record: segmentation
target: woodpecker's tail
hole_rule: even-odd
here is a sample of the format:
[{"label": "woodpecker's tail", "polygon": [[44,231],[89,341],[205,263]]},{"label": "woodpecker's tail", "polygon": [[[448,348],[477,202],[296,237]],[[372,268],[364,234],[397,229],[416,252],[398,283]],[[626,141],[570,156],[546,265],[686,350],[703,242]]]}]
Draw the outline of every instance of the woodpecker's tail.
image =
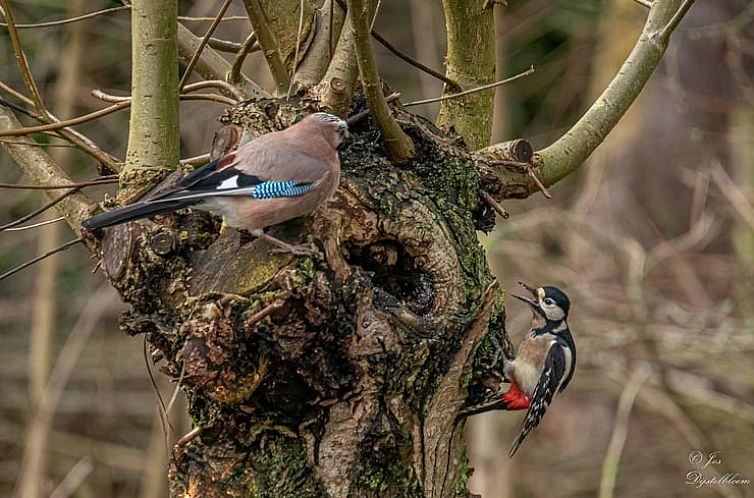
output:
[{"label": "woodpecker's tail", "polygon": [[140,202],[111,211],[99,214],[82,222],[82,226],[86,229],[91,230],[99,229],[121,224],[189,207],[198,203],[193,199],[187,200],[156,202]]}]

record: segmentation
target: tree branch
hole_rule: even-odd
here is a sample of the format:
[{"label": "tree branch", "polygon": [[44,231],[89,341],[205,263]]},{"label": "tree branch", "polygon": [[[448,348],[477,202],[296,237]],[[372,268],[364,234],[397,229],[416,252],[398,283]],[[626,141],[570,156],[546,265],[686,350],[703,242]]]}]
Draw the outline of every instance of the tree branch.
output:
[{"label": "tree branch", "polygon": [[135,0],[132,5],[132,104],[128,146],[125,165],[120,175],[121,183],[125,185],[118,193],[118,199],[124,203],[130,202],[142,194],[160,178],[177,167],[179,162],[179,135],[177,27],[177,0]]},{"label": "tree branch", "polygon": [[[61,170],[58,166],[46,152],[35,146],[32,140],[26,137],[19,137],[18,142],[24,142],[11,144],[3,143],[4,148],[24,172],[33,179],[34,183],[39,185],[52,184],[70,184],[71,180],[65,172]],[[87,197],[79,193],[73,193],[57,204],[56,208],[61,215],[65,216],[70,226],[76,233],[80,233],[80,222],[90,215],[90,208],[92,204]],[[0,131],[21,127],[21,125],[11,111],[4,106],[0,106]],[[58,191],[49,190],[45,193],[52,201],[61,195]]]},{"label": "tree branch", "polygon": [[[244,4],[248,15],[273,77],[278,95],[284,95],[288,90],[290,83],[290,77],[274,32],[259,0],[244,0]],[[287,15],[294,10],[289,7]]]},{"label": "tree branch", "polygon": [[0,7],[1,7],[7,22],[8,32],[18,66],[25,84],[28,90],[37,112],[41,115],[46,115],[47,111],[42,102],[40,93],[34,79],[25,54],[20,41],[7,0],[0,0]]},{"label": "tree branch", "polygon": [[[483,9],[484,0],[443,0],[443,7],[445,14],[447,37],[446,76],[465,89],[477,87],[491,83],[495,75],[495,45],[493,16],[492,11]],[[467,145],[473,149],[478,149],[489,144],[491,132],[493,104],[493,90],[470,95],[460,99],[442,101],[437,121],[438,125],[454,128],[464,139]],[[454,93],[455,89],[445,84],[444,93]]]},{"label": "tree branch", "polygon": [[232,0],[225,0],[212,23],[211,24],[189,62],[179,82],[179,93],[182,91],[188,80],[204,48],[208,44],[213,33],[220,23],[224,15],[229,7]]},{"label": "tree branch", "polygon": [[[338,10],[342,11],[344,18],[336,46],[326,71],[317,88],[320,100],[324,107],[336,115],[345,116],[349,109],[353,93],[353,88],[359,73],[355,52],[354,31],[351,19],[341,7],[338,5],[333,7],[334,23]],[[376,2],[371,2],[372,7],[376,10]],[[370,15],[374,16],[374,10]]]},{"label": "tree branch", "polygon": [[356,57],[363,89],[367,103],[382,134],[385,149],[388,156],[394,163],[401,164],[412,158],[414,154],[414,148],[411,140],[392,117],[390,109],[383,94],[381,82],[372,50],[370,33],[371,29],[372,11],[369,0],[349,0],[348,16],[354,29]]},{"label": "tree branch", "polygon": [[[618,73],[601,95],[574,126],[554,143],[535,154],[532,159],[535,174],[545,186],[549,187],[574,172],[603,141],[641,92],[649,78],[659,63],[668,45],[670,33],[680,20],[679,16],[686,11],[692,2],[676,0],[653,3],[639,39]],[[508,158],[501,143],[480,150],[476,158],[478,167],[485,171],[495,170],[498,184],[497,193],[498,198],[525,198],[539,189],[528,173],[502,168],[494,168],[494,161]]]},{"label": "tree branch", "polygon": [[[199,74],[208,79],[228,81],[229,75],[232,69],[231,64],[213,49],[205,47],[195,65],[195,69]],[[178,49],[178,54],[182,61],[188,63],[191,59],[201,43],[201,39],[195,35],[187,28],[179,22],[177,25]],[[240,74],[238,80],[231,81],[242,90],[246,97],[267,97],[271,96],[255,83],[242,74]]]},{"label": "tree branch", "polygon": [[294,82],[300,87],[307,87],[320,82],[326,73],[329,64],[334,54],[333,45],[339,37],[346,17],[345,10],[336,5],[335,0],[325,0],[323,5],[316,14],[316,32],[307,53],[302,59],[295,76]]}]

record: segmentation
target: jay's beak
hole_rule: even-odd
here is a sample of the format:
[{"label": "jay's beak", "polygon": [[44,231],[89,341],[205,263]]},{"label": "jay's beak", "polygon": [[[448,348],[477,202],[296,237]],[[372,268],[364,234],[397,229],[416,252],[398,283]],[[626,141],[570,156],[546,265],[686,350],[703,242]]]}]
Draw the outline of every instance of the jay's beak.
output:
[{"label": "jay's beak", "polygon": [[540,312],[539,299],[539,293],[537,288],[530,286],[523,282],[517,282],[530,293],[532,297],[522,296],[513,294],[515,295],[512,296],[528,304],[533,307],[536,311]]},{"label": "jay's beak", "polygon": [[345,131],[341,137],[341,141],[337,148],[340,151],[347,147],[353,143],[354,139],[353,135],[348,131]]}]

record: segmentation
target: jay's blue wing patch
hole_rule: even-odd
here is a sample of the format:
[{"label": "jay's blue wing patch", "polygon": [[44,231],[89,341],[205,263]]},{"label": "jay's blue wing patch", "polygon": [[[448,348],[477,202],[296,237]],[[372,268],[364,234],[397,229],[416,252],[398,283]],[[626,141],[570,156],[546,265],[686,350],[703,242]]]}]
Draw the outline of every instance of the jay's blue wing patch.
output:
[{"label": "jay's blue wing patch", "polygon": [[301,183],[294,181],[265,181],[255,185],[251,196],[258,199],[271,199],[285,197],[296,197],[304,194],[310,191],[313,187],[313,183]]}]

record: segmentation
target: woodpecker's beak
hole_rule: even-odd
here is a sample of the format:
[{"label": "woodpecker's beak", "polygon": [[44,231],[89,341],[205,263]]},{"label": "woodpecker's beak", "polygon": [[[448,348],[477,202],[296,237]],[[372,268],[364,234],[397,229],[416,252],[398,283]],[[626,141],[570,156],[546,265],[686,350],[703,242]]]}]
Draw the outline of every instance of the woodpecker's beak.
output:
[{"label": "woodpecker's beak", "polygon": [[530,286],[523,282],[517,282],[533,296],[529,297],[517,295],[512,296],[532,306],[535,310],[540,311],[539,300],[539,296],[538,289],[534,287]]}]

